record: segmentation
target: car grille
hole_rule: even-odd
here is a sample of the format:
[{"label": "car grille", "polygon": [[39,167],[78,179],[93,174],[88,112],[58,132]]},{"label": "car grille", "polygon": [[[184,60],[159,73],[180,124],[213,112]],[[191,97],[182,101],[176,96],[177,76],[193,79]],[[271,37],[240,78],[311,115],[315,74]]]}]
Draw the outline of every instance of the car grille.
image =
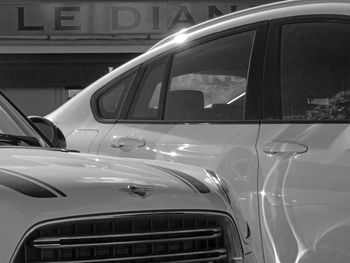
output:
[{"label": "car grille", "polygon": [[89,217],[50,222],[37,227],[26,236],[19,249],[14,261],[16,263],[55,263],[59,262],[74,263],[99,263],[106,262],[113,263],[121,262],[130,263],[153,262],[179,262],[183,263],[196,262],[219,263],[240,262],[242,254],[240,242],[235,226],[229,218],[223,215],[206,213],[187,213],[175,212],[173,213],[137,214],[127,215],[117,215],[98,217]]}]

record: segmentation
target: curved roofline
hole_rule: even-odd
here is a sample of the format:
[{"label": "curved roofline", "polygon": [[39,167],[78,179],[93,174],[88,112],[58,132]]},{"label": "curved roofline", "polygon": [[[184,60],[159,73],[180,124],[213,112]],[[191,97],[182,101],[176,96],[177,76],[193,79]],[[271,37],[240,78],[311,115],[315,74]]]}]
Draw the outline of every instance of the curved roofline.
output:
[{"label": "curved roofline", "polygon": [[231,13],[215,18],[206,21],[182,30],[167,37],[152,46],[149,50],[153,49],[171,41],[177,36],[181,34],[189,34],[207,27],[223,22],[238,18],[249,15],[260,14],[264,12],[267,14],[266,20],[270,19],[268,18],[269,14],[270,14],[278,9],[282,9],[288,7],[299,7],[304,5],[323,4],[334,4],[339,3],[339,4],[343,3],[350,4],[349,0],[285,0],[258,6],[246,9]]}]

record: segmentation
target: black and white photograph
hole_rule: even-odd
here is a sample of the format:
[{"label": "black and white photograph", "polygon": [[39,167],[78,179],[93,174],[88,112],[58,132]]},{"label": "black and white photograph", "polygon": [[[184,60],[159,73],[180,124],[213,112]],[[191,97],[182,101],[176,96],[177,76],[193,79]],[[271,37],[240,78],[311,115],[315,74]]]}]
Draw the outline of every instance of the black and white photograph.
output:
[{"label": "black and white photograph", "polygon": [[25,0],[0,0],[0,263],[312,263],[350,263],[350,0]]}]

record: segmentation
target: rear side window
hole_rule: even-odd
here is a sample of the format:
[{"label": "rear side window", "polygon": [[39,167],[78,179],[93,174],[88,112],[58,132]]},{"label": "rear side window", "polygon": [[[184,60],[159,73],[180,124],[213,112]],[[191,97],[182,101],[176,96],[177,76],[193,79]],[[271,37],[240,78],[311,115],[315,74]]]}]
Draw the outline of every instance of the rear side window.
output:
[{"label": "rear side window", "polygon": [[350,25],[345,23],[325,22],[314,22],[310,23],[289,24],[282,27],[281,66],[282,115],[283,119],[308,120],[339,120],[350,119]]},{"label": "rear side window", "polygon": [[130,119],[136,119],[140,120],[144,119],[148,119],[150,120],[159,118],[160,110],[160,97],[162,85],[166,63],[167,59],[161,59],[161,60],[153,62],[145,66],[145,69],[140,83],[135,97],[132,103],[130,111],[127,118]]},{"label": "rear side window", "polygon": [[185,121],[208,120],[244,120],[244,115],[245,101],[248,78],[249,67],[254,39],[255,31],[250,31],[227,36],[187,49],[174,55],[170,76],[169,87],[166,99],[164,119],[169,120],[181,120]]},{"label": "rear side window", "polygon": [[96,93],[94,95],[92,99],[92,104],[93,110],[95,117],[101,121],[116,120],[119,114],[122,104],[131,85],[136,73],[133,73],[124,75],[117,79],[113,81],[103,88]]}]

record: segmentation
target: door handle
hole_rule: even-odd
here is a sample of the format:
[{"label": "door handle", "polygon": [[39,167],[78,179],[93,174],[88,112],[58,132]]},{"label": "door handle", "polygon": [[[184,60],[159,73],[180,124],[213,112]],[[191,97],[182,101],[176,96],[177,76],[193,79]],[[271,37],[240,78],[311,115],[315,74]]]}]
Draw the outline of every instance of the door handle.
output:
[{"label": "door handle", "polygon": [[304,153],[308,151],[308,147],[305,145],[293,142],[273,141],[274,142],[269,142],[264,144],[263,151],[268,154],[287,153],[295,154],[299,154]]},{"label": "door handle", "polygon": [[111,145],[111,147],[115,148],[119,148],[121,150],[126,151],[130,151],[135,150],[140,147],[142,147],[146,145],[146,140],[140,137],[129,136],[127,137],[120,137],[114,136],[113,138],[113,142]]}]

